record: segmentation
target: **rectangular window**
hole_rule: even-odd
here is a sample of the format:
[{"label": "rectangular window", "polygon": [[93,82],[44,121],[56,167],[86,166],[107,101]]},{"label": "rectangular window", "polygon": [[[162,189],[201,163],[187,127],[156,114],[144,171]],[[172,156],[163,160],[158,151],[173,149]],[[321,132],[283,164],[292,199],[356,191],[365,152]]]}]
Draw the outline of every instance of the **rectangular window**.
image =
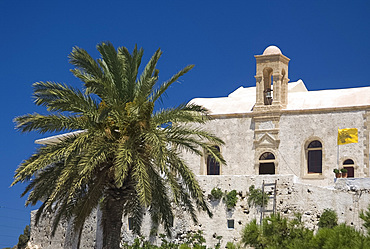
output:
[{"label": "rectangular window", "polygon": [[130,217],[128,219],[128,230],[132,230],[133,228],[133,219],[134,218]]},{"label": "rectangular window", "polygon": [[[212,155],[208,154],[206,158],[207,174],[208,175],[220,175],[220,163],[216,161],[216,160]],[[215,149],[219,152],[220,152],[220,148],[218,146],[214,146]]]},{"label": "rectangular window", "polygon": [[220,175],[220,165],[213,157],[209,156],[208,156],[207,161],[207,174],[210,175]]},{"label": "rectangular window", "polygon": [[227,222],[227,227],[230,229],[234,229],[234,219],[228,219]]},{"label": "rectangular window", "polygon": [[308,173],[322,173],[322,150],[309,150],[308,153]]},{"label": "rectangular window", "polygon": [[354,167],[344,167],[344,169],[347,169],[347,177],[350,178],[354,178]]}]

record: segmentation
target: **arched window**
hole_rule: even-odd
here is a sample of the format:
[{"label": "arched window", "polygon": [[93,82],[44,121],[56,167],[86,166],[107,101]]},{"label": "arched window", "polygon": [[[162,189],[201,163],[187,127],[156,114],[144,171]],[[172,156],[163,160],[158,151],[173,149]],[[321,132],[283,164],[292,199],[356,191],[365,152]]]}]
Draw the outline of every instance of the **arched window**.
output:
[{"label": "arched window", "polygon": [[262,154],[259,159],[259,173],[260,175],[267,174],[275,174],[275,156],[270,152],[266,152]]},{"label": "arched window", "polygon": [[322,173],[322,145],[320,141],[316,140],[310,143],[307,148],[307,157],[308,173]]},{"label": "arched window", "polygon": [[[207,175],[220,175],[220,163],[216,161],[216,160],[213,156],[208,154],[206,163],[207,165]],[[217,146],[213,146],[219,151],[220,151],[220,148]]]},{"label": "arched window", "polygon": [[352,159],[348,159],[343,162],[343,168],[347,169],[347,177],[350,178],[354,178],[354,161]]}]

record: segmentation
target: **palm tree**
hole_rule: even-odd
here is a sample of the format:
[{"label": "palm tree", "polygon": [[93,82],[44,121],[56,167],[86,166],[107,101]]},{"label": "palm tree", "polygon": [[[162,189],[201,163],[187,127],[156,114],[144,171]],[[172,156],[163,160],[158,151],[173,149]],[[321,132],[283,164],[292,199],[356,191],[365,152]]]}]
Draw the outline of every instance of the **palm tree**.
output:
[{"label": "palm tree", "polygon": [[169,234],[174,215],[171,204],[182,205],[196,222],[196,207],[212,215],[197,180],[182,157],[182,152],[190,152],[200,156],[205,152],[211,154],[219,163],[226,163],[214,145],[223,145],[222,140],[202,129],[201,125],[209,120],[208,111],[203,107],[191,104],[155,111],[155,104],[162,101],[162,97],[166,90],[183,75],[193,68],[193,65],[188,66],[178,72],[167,81],[157,86],[158,76],[157,63],[162,53],[159,48],[154,54],[139,76],[139,69],[144,51],[135,47],[131,54],[126,47],[120,47],[116,50],[111,43],[107,42],[96,45],[102,58],[95,60],[83,49],[75,47],[69,57],[71,64],[76,67],[71,72],[83,82],[83,91],[63,84],[51,82],[38,82],[33,84],[35,104],[45,106],[49,112],[49,115],[29,114],[15,118],[16,128],[22,132],[36,131],[43,134],[48,132],[71,132],[57,142],[49,143],[38,148],[36,153],[22,163],[16,171],[13,185],[19,182],[29,183],[23,194],[29,193],[26,205],[33,205],[40,201],[44,202],[38,210],[37,218],[48,212],[54,212],[54,228],[59,223],[60,219],[72,217],[78,232],[85,220],[98,205],[102,212],[103,248],[119,248],[123,215],[133,217],[133,231],[139,235],[144,212],[149,212],[154,229],[161,224]]}]

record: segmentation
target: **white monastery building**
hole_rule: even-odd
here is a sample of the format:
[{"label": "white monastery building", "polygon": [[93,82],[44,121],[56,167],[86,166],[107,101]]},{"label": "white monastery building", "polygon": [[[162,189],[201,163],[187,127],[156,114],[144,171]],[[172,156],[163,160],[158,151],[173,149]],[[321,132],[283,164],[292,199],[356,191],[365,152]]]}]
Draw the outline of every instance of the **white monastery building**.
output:
[{"label": "white monastery building", "polygon": [[[289,58],[282,54],[281,50],[275,46],[270,46],[260,55],[256,55],[256,87],[240,87],[226,97],[216,98],[197,98],[190,101],[208,108],[213,119],[206,124],[206,129],[224,140],[225,144],[219,148],[228,164],[222,166],[206,154],[201,158],[191,154],[184,154],[185,159],[197,177],[206,194],[210,194],[214,187],[228,192],[235,189],[238,193],[238,202],[234,208],[228,209],[222,200],[208,199],[214,216],[211,220],[205,213],[199,213],[199,224],[194,224],[180,212],[174,221],[174,240],[180,240],[187,231],[202,230],[209,246],[214,246],[217,242],[216,236],[222,236],[222,243],[239,240],[241,231],[247,223],[264,215],[261,208],[248,205],[248,192],[251,184],[260,189],[265,182],[277,184],[264,186],[264,190],[272,195],[267,208],[290,218],[297,212],[302,213],[304,222],[311,228],[315,229],[321,213],[327,208],[335,209],[339,217],[339,222],[344,222],[358,229],[362,229],[359,212],[367,208],[370,202],[369,154],[370,110],[370,87],[314,91],[308,91],[303,81],[289,82]],[[46,219],[39,226],[31,228],[31,243],[46,248],[61,248],[69,232],[68,226],[61,225],[54,238],[50,239],[50,222]],[[85,225],[80,248],[94,248],[97,234],[96,224],[100,214],[95,214]],[[357,128],[356,142],[338,146],[338,129]],[[124,217],[123,240],[133,239],[129,225],[129,217]],[[349,178],[336,178],[333,169],[347,168]],[[47,141],[39,140],[41,144]]]},{"label": "white monastery building", "polygon": [[[275,46],[270,46],[260,55],[256,55],[256,87],[240,87],[226,97],[216,98],[197,98],[190,101],[203,106],[210,110],[214,120],[207,125],[207,129],[213,132],[225,141],[226,145],[220,148],[227,162],[227,166],[214,165],[208,161],[206,156],[199,162],[198,158],[188,158],[194,172],[201,175],[213,174],[232,175],[292,174],[298,177],[301,182],[323,186],[333,185],[333,169],[346,167],[350,177],[362,178],[369,176],[370,87],[314,91],[308,91],[303,81],[289,82],[288,73],[290,59],[283,55],[279,48]],[[358,143],[337,146],[338,129],[353,128],[358,129]]]}]

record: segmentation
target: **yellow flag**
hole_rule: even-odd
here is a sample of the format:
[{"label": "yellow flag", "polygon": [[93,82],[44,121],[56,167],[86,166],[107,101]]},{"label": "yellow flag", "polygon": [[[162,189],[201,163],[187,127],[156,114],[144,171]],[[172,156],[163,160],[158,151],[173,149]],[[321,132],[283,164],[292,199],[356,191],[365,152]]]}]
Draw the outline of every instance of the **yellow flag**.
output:
[{"label": "yellow flag", "polygon": [[338,145],[342,145],[352,143],[358,143],[358,132],[357,128],[348,128],[344,129],[338,129]]}]

